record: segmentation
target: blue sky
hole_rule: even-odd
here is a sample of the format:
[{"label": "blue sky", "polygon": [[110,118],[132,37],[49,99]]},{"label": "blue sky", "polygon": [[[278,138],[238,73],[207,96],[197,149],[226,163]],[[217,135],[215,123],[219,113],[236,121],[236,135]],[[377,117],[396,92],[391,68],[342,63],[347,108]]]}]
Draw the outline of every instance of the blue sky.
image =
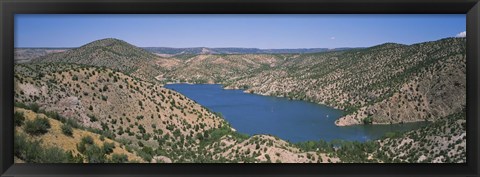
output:
[{"label": "blue sky", "polygon": [[310,15],[98,15],[18,14],[15,17],[15,47],[77,47],[96,40],[106,38],[117,38],[140,47],[238,47],[261,48],[327,48],[350,47],[367,47],[388,42],[407,44],[436,40],[448,37],[453,37],[466,30],[466,18],[464,14],[446,15]]}]

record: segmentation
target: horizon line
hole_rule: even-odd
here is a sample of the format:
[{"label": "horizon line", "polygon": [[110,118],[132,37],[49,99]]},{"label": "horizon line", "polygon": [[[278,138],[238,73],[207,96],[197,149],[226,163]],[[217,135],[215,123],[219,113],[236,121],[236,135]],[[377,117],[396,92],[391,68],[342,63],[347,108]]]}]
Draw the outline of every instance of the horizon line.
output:
[{"label": "horizon line", "polygon": [[210,48],[215,49],[215,48],[219,49],[224,48],[231,48],[252,49],[269,50],[290,49],[328,49],[349,48],[367,48],[385,44],[392,44],[409,45],[413,45],[421,43],[430,42],[446,39],[453,38],[465,38],[467,37],[463,37],[451,36],[453,37],[448,37],[442,38],[435,40],[424,41],[410,44],[399,43],[395,42],[386,42],[370,46],[366,46],[348,47],[348,46],[329,48],[331,47],[317,47],[289,48],[267,48],[245,47],[208,47],[204,46],[200,47],[177,47],[155,46],[138,46],[131,43],[122,39],[116,38],[103,38],[95,40],[92,41],[76,47],[14,47],[14,49],[23,49],[21,48],[28,49],[51,49],[67,49],[78,48],[93,42],[101,40],[109,39],[113,39],[120,40],[140,48],[170,48],[174,49],[195,48]]}]

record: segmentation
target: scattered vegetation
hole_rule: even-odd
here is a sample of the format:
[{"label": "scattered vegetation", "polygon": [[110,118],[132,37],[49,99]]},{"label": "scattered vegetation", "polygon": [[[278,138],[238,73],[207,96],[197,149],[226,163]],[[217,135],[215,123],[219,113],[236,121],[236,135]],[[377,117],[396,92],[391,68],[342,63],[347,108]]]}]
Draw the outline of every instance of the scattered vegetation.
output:
[{"label": "scattered vegetation", "polygon": [[[45,146],[36,139],[49,132],[50,126],[48,119],[38,115],[34,120],[26,120],[23,112],[15,112],[14,124],[26,132],[15,135],[15,156],[26,162],[65,162],[116,163],[135,162],[126,154],[133,153],[148,162],[284,162],[286,156],[307,162],[465,162],[465,124],[464,117],[456,115],[445,117],[459,112],[463,102],[462,92],[452,92],[466,86],[456,75],[444,76],[438,74],[448,71],[462,73],[465,66],[461,64],[465,59],[465,41],[461,39],[448,39],[407,46],[396,44],[385,44],[365,49],[307,54],[189,55],[159,59],[149,53],[118,40],[108,39],[94,42],[78,49],[45,57],[31,63],[15,65],[15,84],[28,85],[29,90],[15,88],[15,106],[43,114],[61,122],[61,132],[73,139],[73,129],[83,130],[100,135],[100,140],[85,135],[75,146],[80,154],[75,156],[58,148]],[[329,105],[346,111],[352,124],[399,123],[403,121],[435,121],[434,126],[405,133],[389,132],[382,139],[365,143],[336,140],[331,142],[313,141],[292,144],[275,137],[263,135],[248,136],[233,131],[219,113],[215,113],[174,91],[163,88],[155,78],[161,74],[163,78],[160,82],[221,83],[228,88],[239,88],[251,93],[284,97]],[[438,98],[427,93],[445,93],[440,96],[451,98],[452,102],[435,102]],[[429,83],[437,83],[433,89],[438,91],[426,92]],[[453,109],[436,111],[442,104],[448,105]],[[125,154],[114,153],[115,148],[126,148]],[[102,62],[98,62],[97,58],[82,58],[78,56],[101,56]],[[161,62],[172,62],[170,70]],[[418,79],[427,77],[434,78],[427,81]],[[117,146],[108,139],[120,142]],[[48,95],[40,88],[47,88]],[[111,105],[127,105],[120,108]],[[152,58],[158,59],[154,65]],[[445,115],[435,113],[444,111]]]},{"label": "scattered vegetation", "polygon": [[25,118],[23,112],[15,112],[14,115],[14,122],[15,126],[22,126],[24,124]]},{"label": "scattered vegetation", "polygon": [[67,124],[63,124],[61,128],[63,133],[64,134],[68,136],[72,136],[73,134],[73,130],[71,126]]},{"label": "scattered vegetation", "polygon": [[37,116],[33,121],[27,121],[25,122],[24,131],[29,134],[37,136],[38,135],[42,135],[46,133],[47,133],[50,128],[50,124],[48,119],[46,118]]},{"label": "scattered vegetation", "polygon": [[28,163],[81,163],[83,162],[81,157],[73,155],[72,152],[65,152],[64,150],[57,147],[43,147],[41,141],[29,140],[26,135],[22,134],[16,133],[14,139],[14,152],[15,156],[24,161]]}]

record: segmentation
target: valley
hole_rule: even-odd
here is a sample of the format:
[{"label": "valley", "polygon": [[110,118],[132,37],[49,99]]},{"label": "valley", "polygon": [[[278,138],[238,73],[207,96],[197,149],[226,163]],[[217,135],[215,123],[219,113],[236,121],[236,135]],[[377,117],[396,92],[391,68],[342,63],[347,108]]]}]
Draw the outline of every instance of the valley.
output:
[{"label": "valley", "polygon": [[[36,56],[15,64],[15,112],[26,121],[47,117],[50,126],[39,133],[28,133],[28,126],[18,123],[16,133],[24,142],[18,144],[17,162],[49,162],[53,159],[37,159],[28,157],[29,148],[25,142],[38,141],[37,145],[47,150],[56,145],[66,152],[57,151],[55,162],[85,162],[98,163],[110,161],[163,163],[202,162],[277,162],[288,163],[383,162],[454,162],[461,163],[466,161],[465,115],[466,91],[465,38],[450,38],[410,45],[405,45],[389,43],[367,48],[292,53],[288,52],[252,53],[201,53],[160,55],[149,52],[157,49],[153,48],[146,50],[117,39],[110,38],[92,42],[78,48]],[[399,124],[411,122],[432,122],[428,126],[403,133],[390,132],[377,140],[362,142],[337,140],[327,141],[305,141],[293,143],[272,135],[261,134],[247,135],[236,131],[223,115],[174,90],[165,88],[165,83],[223,84],[224,89],[241,89],[249,93],[299,100],[325,105],[341,110],[345,113],[332,123],[337,126],[357,126],[365,124]],[[71,125],[73,133],[67,137],[59,128],[64,125]],[[99,148],[112,143],[114,148]],[[436,145],[432,154],[426,151]],[[53,137],[63,141],[49,141]],[[93,140],[84,140],[89,135]]]},{"label": "valley", "polygon": [[448,38],[437,41],[427,42],[408,46],[397,44],[385,44],[363,49],[358,49],[336,52],[330,52],[310,54],[256,55],[200,55],[185,59],[174,58],[177,62],[176,67],[172,67],[162,76],[169,81],[196,83],[219,83],[225,85],[225,89],[244,89],[250,93],[308,101],[344,110],[347,114],[335,123],[339,126],[344,126],[368,123],[375,124],[386,124],[425,121],[432,121],[459,111],[466,100],[466,91],[465,39],[459,38]]}]

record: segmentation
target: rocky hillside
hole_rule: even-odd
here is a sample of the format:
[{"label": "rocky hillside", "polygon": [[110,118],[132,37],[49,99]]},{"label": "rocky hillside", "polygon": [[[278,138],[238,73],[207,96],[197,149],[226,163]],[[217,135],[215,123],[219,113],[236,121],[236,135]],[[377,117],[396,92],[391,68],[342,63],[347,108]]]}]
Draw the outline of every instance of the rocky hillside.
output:
[{"label": "rocky hillside", "polygon": [[[44,113],[60,120],[69,120],[90,132],[95,133],[120,143],[130,152],[142,157],[142,161],[153,162],[257,162],[272,160],[279,162],[317,162],[319,157],[327,159],[326,155],[315,152],[308,156],[293,145],[277,138],[273,139],[267,136],[253,137],[238,134],[220,117],[191,100],[176,92],[163,88],[161,85],[140,80],[107,68],[61,63],[42,63],[40,64],[16,64],[15,69],[15,99],[17,106],[31,111]],[[233,149],[238,153],[231,157],[219,155]],[[271,159],[266,159],[265,154],[271,154]],[[269,142],[275,146],[266,146],[265,142]],[[256,145],[263,147],[261,152]],[[277,153],[281,154],[273,157]]]},{"label": "rocky hillside", "polygon": [[64,52],[51,54],[33,59],[32,62],[37,63],[51,62],[72,63],[102,67],[107,67],[144,80],[153,81],[156,76],[160,73],[160,69],[155,67],[154,61],[156,60],[157,56],[140,48],[134,46],[122,40],[108,38],[106,39],[98,40],[77,48],[72,49]]},{"label": "rocky hillside", "polygon": [[337,140],[330,142],[325,142],[321,141],[317,142],[306,142],[298,143],[297,146],[306,151],[313,150],[317,150],[331,154],[338,158],[342,163],[357,163],[361,162],[370,163],[466,163],[466,113],[464,108],[462,111],[442,118],[435,122],[417,130],[413,130],[405,133],[395,132],[388,133],[383,137],[378,140],[370,141],[362,143]]},{"label": "rocky hillside", "polygon": [[204,83],[222,83],[228,89],[245,89],[246,92],[304,100],[327,105],[344,110],[347,114],[335,123],[340,126],[359,124],[384,124],[423,121],[432,121],[459,111],[465,103],[466,84],[465,73],[465,38],[448,38],[437,41],[408,45],[389,43],[367,48],[317,53],[299,54],[219,54],[183,55],[171,57],[160,57],[118,39],[105,39],[96,41],[79,48],[34,59],[33,62],[63,62],[107,67],[134,77],[151,82],[161,81],[162,83],[177,82]]},{"label": "rocky hillside", "polygon": [[202,83],[223,83],[231,80],[240,79],[246,76],[253,75],[262,71],[266,68],[272,67],[286,58],[281,55],[267,54],[248,54],[246,55],[198,55],[184,59],[182,58],[166,58],[158,62],[159,66],[168,69],[162,77],[167,82],[179,82]]},{"label": "rocky hillside", "polygon": [[303,150],[287,142],[276,137],[265,135],[255,135],[244,141],[239,141],[230,136],[222,137],[219,142],[214,143],[209,146],[218,146],[220,143],[220,149],[214,156],[214,158],[224,158],[231,161],[238,161],[238,158],[246,155],[254,159],[242,159],[246,162],[256,162],[254,161],[277,163],[336,163],[341,162],[339,158],[333,155],[333,153],[328,153],[321,151],[318,152]]},{"label": "rocky hillside", "polygon": [[336,52],[329,52],[309,54],[241,55],[199,55],[184,59],[169,59],[177,64],[164,74],[165,81],[206,82],[223,83],[227,89],[244,89],[250,93],[284,97],[309,101],[328,105],[346,111],[347,115],[335,123],[340,126],[368,123],[383,124],[422,121],[427,120],[432,121],[459,111],[465,103],[466,89],[465,38],[448,38],[442,40],[411,45],[404,45],[389,43],[363,49],[358,49]]},{"label": "rocky hillside", "polygon": [[414,131],[409,132],[404,135],[395,135],[378,141],[380,148],[373,154],[380,160],[384,162],[433,163],[466,163],[466,113],[463,109],[463,111],[448,116],[444,119],[424,128]]},{"label": "rocky hillside", "polygon": [[[37,104],[39,108],[58,113],[62,116],[72,119],[85,126],[99,129],[110,132],[112,137],[121,137],[135,142],[143,140],[154,144],[154,135],[172,135],[174,131],[177,136],[181,134],[193,136],[201,130],[206,130],[220,126],[223,120],[199,105],[176,92],[164,88],[158,85],[136,79],[109,69],[66,64],[44,63],[46,64],[23,64],[15,66],[15,101],[26,105]],[[187,131],[187,127],[197,127],[194,132]]]},{"label": "rocky hillside", "polygon": [[[465,38],[450,38],[437,41],[412,45],[386,44],[363,49],[306,54],[223,54],[182,55],[171,57],[159,57],[119,40],[111,39],[100,40],[62,53],[49,54],[28,63],[15,65],[15,93],[16,111],[26,119],[17,125],[16,160],[20,162],[142,162],[164,163],[175,162],[308,162],[323,163],[346,162],[466,162],[464,114],[465,96]],[[327,142],[308,142],[293,144],[270,135],[247,136],[234,131],[222,117],[180,94],[165,88],[158,82],[222,83],[228,88],[240,88],[252,93],[300,99],[328,105],[345,110],[348,114],[337,121],[337,125],[400,123],[416,121],[434,121],[432,126],[402,134],[390,134],[380,140],[363,143],[339,141]],[[58,158],[52,160],[40,154],[52,154]],[[53,148],[53,144],[60,144],[63,150]],[[53,137],[59,138],[63,142],[50,141]],[[38,154],[37,159],[28,154]],[[31,149],[44,149],[37,152]],[[435,151],[427,153],[428,148]]]}]

